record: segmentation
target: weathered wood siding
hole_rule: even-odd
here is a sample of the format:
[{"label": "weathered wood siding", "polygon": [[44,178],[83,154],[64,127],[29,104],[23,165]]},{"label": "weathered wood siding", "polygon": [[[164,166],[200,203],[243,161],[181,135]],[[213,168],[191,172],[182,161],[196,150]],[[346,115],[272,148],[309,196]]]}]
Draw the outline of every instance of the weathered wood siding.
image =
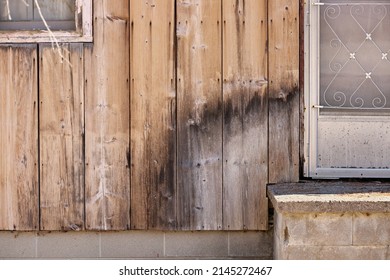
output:
[{"label": "weathered wood siding", "polygon": [[38,74],[37,45],[11,45],[9,46],[0,46],[0,230],[37,230],[39,226],[39,209],[38,160]]},{"label": "weathered wood siding", "polygon": [[268,201],[265,190],[268,182],[296,181],[299,177],[299,114],[300,110],[299,79],[299,0],[96,0],[93,5],[94,43],[64,43],[60,48],[62,58],[50,44],[0,45],[0,230],[119,230],[142,229],[167,230],[265,230],[268,226]]},{"label": "weathered wood siding", "polygon": [[130,142],[129,138],[130,134],[129,73],[129,0],[121,0],[112,1],[106,0],[95,0],[94,5],[93,21],[94,27],[94,43],[85,45],[84,49],[85,55],[85,132],[85,184],[86,228],[98,230],[121,230],[130,228],[130,168],[129,164]]},{"label": "weathered wood siding", "polygon": [[294,182],[299,180],[299,135],[300,131],[299,76],[299,1],[295,0],[268,0],[269,34],[269,90],[268,94],[269,100],[269,180],[272,183],[287,182]]},{"label": "weathered wood siding", "polygon": [[222,56],[221,0],[177,0],[177,21],[176,25],[177,35],[177,84],[178,104],[177,108],[178,126],[178,183],[177,187],[178,207],[178,227],[184,229],[194,229],[198,230],[207,229],[217,230],[222,228],[222,90],[221,86]]},{"label": "weathered wood siding", "polygon": [[58,55],[58,51],[52,48],[51,44],[42,44],[39,48],[39,133],[40,145],[39,149],[40,155],[40,192],[41,230],[54,230],[58,229],[69,230],[79,230],[84,228],[84,163],[83,151],[84,115],[84,89],[83,84],[84,76],[83,44],[63,45],[60,50],[63,54],[63,58]]},{"label": "weathered wood siding", "polygon": [[268,126],[267,79],[268,75],[267,66],[267,1],[263,0],[237,1],[233,0],[225,1],[223,7],[223,97],[224,106],[223,111],[224,123],[223,134],[224,183],[223,187],[224,193],[224,229],[267,229],[267,219],[268,207],[266,195],[266,186],[268,179]]},{"label": "weathered wood siding", "polygon": [[171,0],[162,1],[132,1],[130,23],[131,28],[130,33],[131,103],[131,228],[136,229],[160,228],[171,229],[176,229],[176,90],[175,71],[176,55],[174,50],[175,44],[175,1]]}]

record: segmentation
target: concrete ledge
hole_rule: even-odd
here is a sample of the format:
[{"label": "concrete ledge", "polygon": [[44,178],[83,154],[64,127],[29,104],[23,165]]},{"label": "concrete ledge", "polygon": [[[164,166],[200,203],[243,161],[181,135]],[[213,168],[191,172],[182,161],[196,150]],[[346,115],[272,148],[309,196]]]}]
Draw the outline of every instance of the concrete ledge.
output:
[{"label": "concrete ledge", "polygon": [[306,181],[298,183],[289,183],[272,185],[268,186],[268,195],[276,211],[286,213],[338,213],[353,212],[376,213],[390,213],[390,183],[370,182],[315,181]]}]

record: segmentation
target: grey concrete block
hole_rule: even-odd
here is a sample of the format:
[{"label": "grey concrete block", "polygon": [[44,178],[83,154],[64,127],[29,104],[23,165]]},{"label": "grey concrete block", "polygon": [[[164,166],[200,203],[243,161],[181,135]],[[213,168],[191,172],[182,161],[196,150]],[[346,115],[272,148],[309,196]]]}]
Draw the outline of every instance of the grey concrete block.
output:
[{"label": "grey concrete block", "polygon": [[289,239],[284,237],[284,230],[283,230],[285,227],[283,217],[285,214],[275,211],[274,216],[274,229],[273,250],[273,258],[277,260],[280,259],[285,259],[285,247],[289,240],[287,240]]},{"label": "grey concrete block", "polygon": [[281,244],[279,239],[274,233],[273,246],[273,259],[278,260],[284,258],[281,255],[282,251]]},{"label": "grey concrete block", "polygon": [[270,259],[272,258],[272,254],[273,248],[272,249],[273,239],[273,230],[268,231],[259,231],[237,232],[229,232],[229,256],[234,257],[256,257]]},{"label": "grey concrete block", "polygon": [[37,258],[47,259],[58,258],[60,259],[69,258],[81,259],[86,258],[99,258],[99,233],[77,232],[52,232],[50,233],[40,233],[37,238]]},{"label": "grey concrete block", "polygon": [[13,259],[34,258],[36,255],[36,233],[20,233],[4,232],[0,232],[0,259]]},{"label": "grey concrete block", "polygon": [[382,260],[386,259],[387,250],[387,246],[288,246],[286,249],[286,259],[293,260]]},{"label": "grey concrete block", "polygon": [[130,231],[128,232],[111,232],[101,233],[101,257],[104,258],[159,258],[164,256],[164,232],[144,231]]},{"label": "grey concrete block", "polygon": [[228,232],[166,232],[165,246],[166,256],[169,257],[224,257],[228,256]]},{"label": "grey concrete block", "polygon": [[390,213],[355,213],[353,219],[353,245],[390,245]]},{"label": "grey concrete block", "polygon": [[323,213],[325,214],[301,214],[283,215],[282,232],[277,233],[286,245],[325,245],[329,246],[336,245],[352,245],[352,214],[347,213],[345,214]]},{"label": "grey concrete block", "polygon": [[274,235],[277,235],[275,236],[279,238],[282,236],[280,236],[283,231],[283,215],[285,214],[280,213],[275,211],[274,214]]}]

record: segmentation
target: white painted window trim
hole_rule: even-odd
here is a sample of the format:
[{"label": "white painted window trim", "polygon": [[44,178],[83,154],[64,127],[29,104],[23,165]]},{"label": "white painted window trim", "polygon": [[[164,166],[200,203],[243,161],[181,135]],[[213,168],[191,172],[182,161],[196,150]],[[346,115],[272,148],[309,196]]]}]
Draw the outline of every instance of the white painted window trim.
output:
[{"label": "white painted window trim", "polygon": [[[52,31],[53,34],[58,42],[93,42],[92,14],[92,0],[76,0],[75,19],[76,27],[76,31]],[[40,30],[14,31],[0,30],[0,43],[35,43],[52,42],[52,41],[47,30]]]}]

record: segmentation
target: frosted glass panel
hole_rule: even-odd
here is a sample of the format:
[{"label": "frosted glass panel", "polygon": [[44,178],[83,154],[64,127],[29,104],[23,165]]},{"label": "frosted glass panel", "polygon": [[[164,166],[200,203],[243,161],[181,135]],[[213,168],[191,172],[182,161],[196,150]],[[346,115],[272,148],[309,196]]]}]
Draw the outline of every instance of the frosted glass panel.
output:
[{"label": "frosted glass panel", "polygon": [[374,109],[381,108],[390,108],[390,6],[388,1],[333,1],[327,0],[320,10],[320,105],[327,107],[360,108]]}]

